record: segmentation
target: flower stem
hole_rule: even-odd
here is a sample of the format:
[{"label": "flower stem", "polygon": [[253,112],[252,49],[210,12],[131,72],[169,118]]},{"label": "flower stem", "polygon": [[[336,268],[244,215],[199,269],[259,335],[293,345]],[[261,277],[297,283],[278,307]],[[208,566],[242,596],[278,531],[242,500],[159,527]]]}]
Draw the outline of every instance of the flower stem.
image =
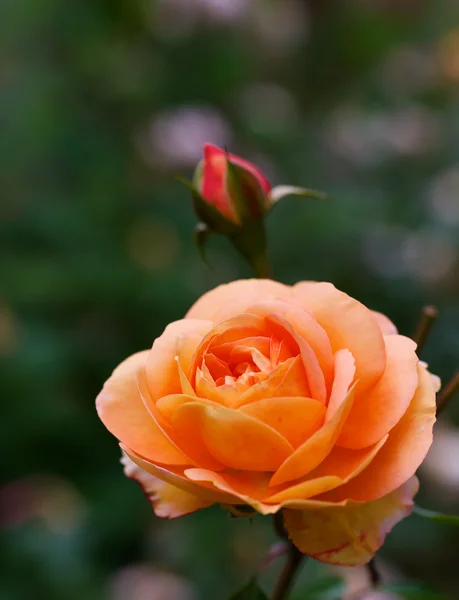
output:
[{"label": "flower stem", "polygon": [[280,512],[273,516],[273,525],[276,533],[288,543],[287,559],[275,588],[272,598],[272,600],[286,600],[293,586],[296,575],[297,576],[299,568],[306,556],[299,551],[294,544],[290,541],[283,525],[283,520],[282,513]]},{"label": "flower stem", "polygon": [[287,556],[287,561],[281,574],[274,591],[272,598],[272,600],[286,600],[293,586],[295,578],[303,558],[305,557],[290,541]]}]

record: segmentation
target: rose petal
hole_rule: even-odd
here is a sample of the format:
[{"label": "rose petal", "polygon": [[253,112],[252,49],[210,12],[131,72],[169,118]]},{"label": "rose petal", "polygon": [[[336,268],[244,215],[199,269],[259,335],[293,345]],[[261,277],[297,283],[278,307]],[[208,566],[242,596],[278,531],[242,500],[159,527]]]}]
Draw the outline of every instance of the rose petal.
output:
[{"label": "rose petal", "polygon": [[348,499],[365,502],[381,498],[401,485],[414,474],[424,458],[432,442],[432,433],[436,410],[435,395],[430,375],[424,368],[418,365],[419,384],[414,397],[407,411],[397,425],[390,431],[388,441],[368,467],[359,475],[347,484],[325,495],[321,499],[337,502]]},{"label": "rose petal", "polygon": [[247,391],[238,396],[233,404],[233,407],[239,407],[266,398],[274,397],[297,396],[310,397],[310,392],[302,360],[300,356],[289,359],[282,363],[270,373],[267,379],[250,387]]},{"label": "rose petal", "polygon": [[[177,411],[183,404],[191,402],[196,402],[196,396],[194,396],[183,394],[173,394],[162,398],[156,403],[156,407],[163,417],[170,423],[174,416]],[[208,400],[203,400],[203,402],[209,405],[218,405]]]},{"label": "rose petal", "polygon": [[186,455],[191,457],[195,465],[215,471],[219,471],[223,470],[225,465],[219,460],[215,458],[215,455],[208,449],[203,437],[200,414],[195,410],[188,410],[187,407],[192,406],[199,406],[204,410],[208,407],[219,406],[214,403],[201,399],[198,403],[194,397],[182,395],[180,399],[176,398],[181,404],[177,408],[171,417],[171,421],[174,439]]},{"label": "rose petal", "polygon": [[137,386],[137,374],[139,370],[143,370],[149,352],[145,351],[133,355],[119,365],[105,384],[96,401],[96,405],[99,416],[106,427],[117,439],[126,444],[140,454],[152,460],[167,464],[190,464],[189,459],[177,448],[167,438],[149,414],[143,402]]},{"label": "rose petal", "polygon": [[237,315],[244,312],[250,306],[260,301],[269,299],[291,297],[291,291],[290,287],[268,279],[249,279],[235,281],[216,287],[200,297],[187,313],[186,319],[208,319],[216,323]]},{"label": "rose petal", "polygon": [[277,431],[295,448],[301,444],[313,434],[324,423],[325,409],[323,404],[310,398],[302,397],[277,397],[273,398],[267,398],[242,406],[240,411],[265,423]]},{"label": "rose petal", "polygon": [[274,471],[293,451],[293,447],[275,430],[261,422],[240,412],[220,406],[209,406],[196,402],[191,402],[183,405],[177,412],[174,419],[174,429],[178,423],[183,424],[183,431],[198,431],[212,456],[218,461],[230,468],[254,471]]},{"label": "rose petal", "polygon": [[120,444],[121,449],[129,458],[143,470],[176,487],[183,491],[187,492],[198,497],[207,502],[214,503],[232,504],[237,503],[237,497],[222,492],[211,485],[202,484],[198,485],[189,480],[185,474],[185,468],[178,466],[172,466],[157,465],[146,460],[124,444]]},{"label": "rose petal", "polygon": [[142,469],[125,454],[124,454],[121,460],[124,467],[124,472],[126,476],[137,481],[151,503],[155,513],[159,517],[173,519],[194,512],[202,508],[206,508],[214,503],[211,501],[206,501],[194,495],[184,491],[162,480]]},{"label": "rose petal", "polygon": [[373,446],[359,450],[350,450],[335,447],[320,465],[303,478],[293,485],[282,485],[283,489],[269,495],[263,501],[269,503],[274,502],[288,508],[305,508],[305,501],[309,499],[339,487],[355,477],[367,467],[385,444],[389,436],[387,436]]},{"label": "rose petal", "polygon": [[212,322],[192,319],[187,319],[172,323],[166,328],[161,336],[156,339],[150,352],[146,364],[146,370],[148,385],[153,402],[164,396],[182,392],[182,385],[176,359],[177,356],[184,374],[188,377],[191,361],[195,351],[204,337],[213,327]]},{"label": "rose petal", "polygon": [[384,338],[386,349],[386,368],[382,377],[375,386],[363,394],[358,390],[353,408],[340,436],[337,443],[342,446],[355,449],[364,447],[375,443],[391,430],[399,421],[408,408],[416,390],[418,383],[416,345],[411,339],[398,335],[392,335]]},{"label": "rose petal", "polygon": [[304,443],[290,455],[274,474],[270,482],[272,486],[277,485],[302,477],[307,474],[320,464],[331,451],[351,410],[354,401],[355,389],[355,385],[350,391],[345,399],[340,405],[333,418],[314,434]]},{"label": "rose petal", "polygon": [[333,377],[333,356],[329,339],[326,333],[320,324],[305,310],[286,301],[276,300],[268,300],[254,305],[248,308],[247,312],[262,317],[267,317],[270,315],[280,315],[284,320],[284,322],[288,322],[297,335],[306,341],[311,348],[320,365],[320,366],[330,390]]},{"label": "rose petal", "polygon": [[327,409],[326,419],[327,423],[335,414],[342,402],[346,397],[354,379],[355,371],[355,360],[349,350],[344,349],[338,351],[335,355],[334,379],[330,397]]},{"label": "rose petal", "polygon": [[269,314],[265,319],[274,331],[275,335],[281,337],[290,336],[290,344],[297,345],[302,358],[308,384],[311,393],[311,397],[325,403],[327,396],[327,392],[325,380],[319,361],[309,343],[299,335],[296,331],[283,316],[276,314]]},{"label": "rose petal", "polygon": [[398,334],[397,328],[391,320],[387,316],[382,313],[375,311],[371,311],[373,316],[376,320],[381,331],[384,336],[389,335],[394,335]]},{"label": "rose petal", "polygon": [[206,365],[203,365],[203,371],[199,367],[196,372],[195,385],[197,395],[201,398],[210,400],[226,406],[231,406],[238,401],[240,393],[234,385],[226,385],[226,384],[217,386],[209,374],[208,376],[206,370]]},{"label": "rose petal", "polygon": [[350,502],[345,506],[330,507],[314,510],[284,510],[284,522],[290,538],[300,551],[322,562],[347,566],[365,565],[382,545],[387,534],[394,525],[411,513],[413,504],[413,498],[418,488],[417,478],[413,477],[398,489],[376,501],[364,503]]},{"label": "rose petal", "polygon": [[244,503],[254,508],[255,510],[264,515],[277,513],[281,505],[266,505],[258,499],[265,495],[268,487],[269,479],[269,475],[265,473],[256,473],[252,472],[248,473],[240,472],[235,473],[225,472],[219,474],[204,469],[190,468],[185,471],[188,478],[193,481],[210,483],[222,493],[230,494],[237,497],[241,501],[239,504]]},{"label": "rose petal", "polygon": [[293,287],[293,293],[296,299],[301,302],[305,309],[313,315],[326,331],[329,337],[333,352],[343,349],[348,349],[354,357],[356,362],[356,379],[359,379],[359,393],[375,384],[385,370],[385,348],[382,334],[378,325],[370,310],[356,300],[338,290],[331,283],[315,283],[301,282]]},{"label": "rose petal", "polygon": [[302,507],[304,500],[336,488],[357,476],[370,464],[387,440],[388,435],[379,442],[371,447],[360,450],[351,450],[335,447],[319,466],[311,472],[304,478],[293,485],[284,485],[282,489],[263,499],[267,503],[275,502],[291,508]]}]

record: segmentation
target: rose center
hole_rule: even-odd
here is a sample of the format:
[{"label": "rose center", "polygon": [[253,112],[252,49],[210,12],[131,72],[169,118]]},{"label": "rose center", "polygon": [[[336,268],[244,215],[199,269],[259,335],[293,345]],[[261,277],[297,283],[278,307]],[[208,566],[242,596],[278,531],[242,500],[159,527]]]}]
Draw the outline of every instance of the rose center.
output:
[{"label": "rose center", "polygon": [[282,341],[277,338],[259,336],[230,342],[209,348],[203,357],[202,368],[213,381],[216,386],[233,386],[239,389],[250,387],[267,379],[271,372],[282,362],[291,356],[285,355],[285,349]]}]

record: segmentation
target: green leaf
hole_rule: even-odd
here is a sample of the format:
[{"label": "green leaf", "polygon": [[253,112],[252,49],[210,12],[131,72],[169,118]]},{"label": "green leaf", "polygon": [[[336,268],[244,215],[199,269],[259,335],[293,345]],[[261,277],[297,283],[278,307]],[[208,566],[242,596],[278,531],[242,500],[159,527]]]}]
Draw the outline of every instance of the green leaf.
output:
[{"label": "green leaf", "polygon": [[239,225],[233,223],[225,218],[214,206],[210,204],[201,196],[194,183],[190,182],[179,175],[175,175],[174,178],[188,189],[192,194],[194,210],[201,222],[205,223],[213,231],[225,235],[232,235],[238,232],[240,229]]},{"label": "green leaf", "polygon": [[444,595],[436,591],[432,590],[420,583],[408,583],[404,584],[392,584],[386,585],[382,588],[389,592],[396,594],[404,600],[447,600]]},{"label": "green leaf", "polygon": [[242,167],[233,163],[227,157],[227,189],[237,215],[242,223],[249,221],[256,221],[262,218],[266,214],[269,203],[258,179],[251,173]]},{"label": "green leaf", "polygon": [[269,197],[272,205],[274,205],[282,199],[288,196],[295,196],[303,198],[310,198],[322,200],[327,200],[328,198],[327,194],[319,191],[309,189],[286,185],[281,185],[272,189]]},{"label": "green leaf", "polygon": [[258,585],[255,579],[252,579],[246,586],[231,596],[230,596],[229,600],[268,600],[267,596],[261,589]]},{"label": "green leaf", "polygon": [[445,514],[438,512],[425,509],[415,505],[414,507],[413,514],[447,525],[459,526],[459,516]]}]

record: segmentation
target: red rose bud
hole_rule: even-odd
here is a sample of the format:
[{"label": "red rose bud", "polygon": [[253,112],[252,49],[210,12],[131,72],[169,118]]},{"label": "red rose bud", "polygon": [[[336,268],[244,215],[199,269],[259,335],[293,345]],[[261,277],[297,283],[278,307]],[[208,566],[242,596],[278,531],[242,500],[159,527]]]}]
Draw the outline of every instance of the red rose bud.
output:
[{"label": "red rose bud", "polygon": [[251,265],[257,276],[270,277],[266,252],[266,240],[264,217],[279,200],[289,195],[323,198],[323,194],[314,191],[291,186],[279,186],[273,189],[263,173],[251,163],[208,143],[204,147],[204,157],[198,165],[191,183],[179,178],[191,191],[195,210],[200,221],[196,229],[196,243],[204,259],[204,248],[210,234],[215,233],[226,235],[237,249]]},{"label": "red rose bud", "polygon": [[271,187],[267,179],[259,169],[250,163],[211,144],[204,144],[204,158],[197,167],[194,178],[194,183],[201,198],[227,220],[236,225],[241,225],[247,220],[258,220],[268,211],[270,206],[269,195]]}]

